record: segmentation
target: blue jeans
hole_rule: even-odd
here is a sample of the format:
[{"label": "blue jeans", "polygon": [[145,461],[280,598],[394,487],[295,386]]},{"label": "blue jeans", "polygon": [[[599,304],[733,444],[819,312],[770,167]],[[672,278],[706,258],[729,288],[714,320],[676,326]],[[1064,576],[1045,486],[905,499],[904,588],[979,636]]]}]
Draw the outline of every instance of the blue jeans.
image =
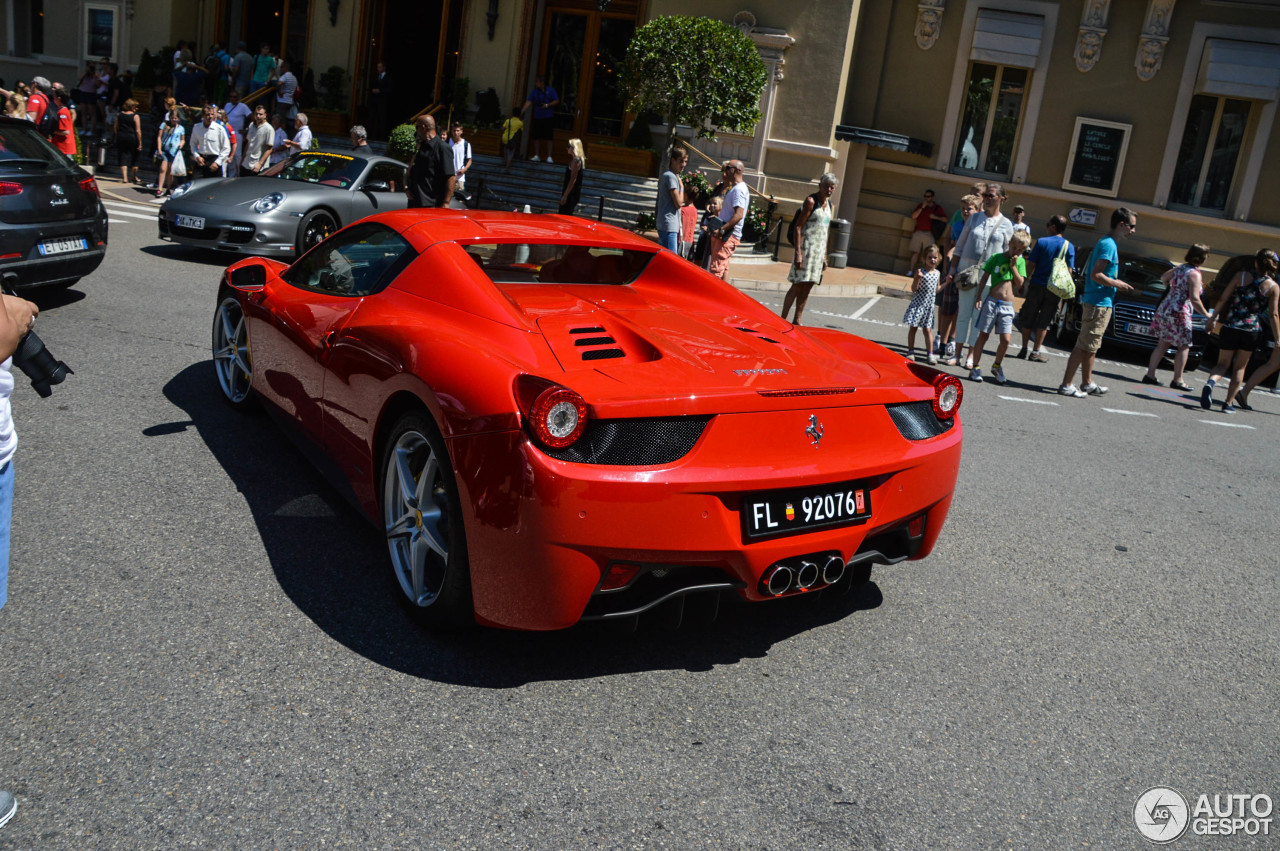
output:
[{"label": "blue jeans", "polygon": [[2,608],[7,600],[7,583],[10,547],[10,535],[14,479],[14,466],[12,460],[0,468],[0,608]]},{"label": "blue jeans", "polygon": [[679,236],[679,231],[666,232],[658,231],[658,241],[660,246],[674,252],[677,251]]}]

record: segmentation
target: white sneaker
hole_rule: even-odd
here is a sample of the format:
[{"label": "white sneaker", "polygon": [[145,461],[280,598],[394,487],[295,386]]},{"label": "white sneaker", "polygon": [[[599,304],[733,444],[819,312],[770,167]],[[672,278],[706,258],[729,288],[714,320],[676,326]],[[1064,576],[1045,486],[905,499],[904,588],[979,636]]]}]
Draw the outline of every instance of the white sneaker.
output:
[{"label": "white sneaker", "polygon": [[1076,388],[1074,384],[1070,384],[1066,385],[1061,385],[1058,389],[1058,393],[1061,395],[1077,398],[1085,398],[1088,394]]},{"label": "white sneaker", "polygon": [[971,368],[969,378],[976,383],[983,383],[983,378],[980,368]]},{"label": "white sneaker", "polygon": [[1091,384],[1084,385],[1080,388],[1085,394],[1095,396],[1103,396],[1109,389],[1094,383],[1089,383]]},{"label": "white sneaker", "polygon": [[533,162],[539,162],[541,161],[539,157],[535,155],[529,159]]},{"label": "white sneaker", "polygon": [[992,376],[1000,385],[1005,385],[1007,382],[1003,369],[1001,365],[997,365],[992,367]]},{"label": "white sneaker", "polygon": [[939,362],[939,357],[935,354],[930,354],[927,359],[928,364],[935,365]]},{"label": "white sneaker", "polygon": [[965,358],[963,365],[965,369],[973,369],[973,359],[971,354]]}]

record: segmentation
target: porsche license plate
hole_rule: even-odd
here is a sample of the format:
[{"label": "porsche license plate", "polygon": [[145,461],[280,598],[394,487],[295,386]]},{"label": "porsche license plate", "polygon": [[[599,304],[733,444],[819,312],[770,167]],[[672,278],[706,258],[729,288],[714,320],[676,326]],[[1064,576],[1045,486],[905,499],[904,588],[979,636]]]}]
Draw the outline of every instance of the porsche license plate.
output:
[{"label": "porsche license plate", "polygon": [[87,250],[88,246],[86,238],[60,238],[39,243],[39,252],[42,256],[46,256],[70,252]]},{"label": "porsche license plate", "polygon": [[749,494],[744,497],[742,512],[746,538],[756,538],[847,525],[871,517],[870,489],[864,484],[854,483],[837,483],[810,488]]},{"label": "porsche license plate", "polygon": [[201,217],[186,215],[175,215],[175,223],[177,226],[202,230],[205,226],[205,219]]}]

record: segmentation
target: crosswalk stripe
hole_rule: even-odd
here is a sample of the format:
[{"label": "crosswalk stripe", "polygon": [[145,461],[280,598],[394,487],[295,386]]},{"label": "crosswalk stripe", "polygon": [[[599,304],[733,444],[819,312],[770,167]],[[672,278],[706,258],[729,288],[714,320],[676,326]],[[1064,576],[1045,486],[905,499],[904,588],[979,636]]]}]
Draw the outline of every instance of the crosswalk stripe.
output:
[{"label": "crosswalk stripe", "polygon": [[998,395],[998,398],[1009,401],[1051,406],[1059,406],[1057,402],[1048,400],[1032,399],[1027,398],[1002,395]]},{"label": "crosswalk stripe", "polygon": [[108,214],[111,216],[120,216],[151,221],[156,221],[156,211],[145,211],[145,208],[135,208],[144,210],[144,212],[133,212],[129,210],[122,210],[115,207],[107,207]]},{"label": "crosswalk stripe", "polygon": [[1159,418],[1158,414],[1147,412],[1143,412],[1109,408],[1103,407],[1102,410],[1106,412],[1123,415],[1148,417],[1155,418]]},{"label": "crosswalk stripe", "polygon": [[1256,430],[1254,426],[1240,423],[1231,423],[1212,420],[1199,420],[1199,422],[1206,424],[1217,426],[1235,428],[1240,428],[1252,430]]}]

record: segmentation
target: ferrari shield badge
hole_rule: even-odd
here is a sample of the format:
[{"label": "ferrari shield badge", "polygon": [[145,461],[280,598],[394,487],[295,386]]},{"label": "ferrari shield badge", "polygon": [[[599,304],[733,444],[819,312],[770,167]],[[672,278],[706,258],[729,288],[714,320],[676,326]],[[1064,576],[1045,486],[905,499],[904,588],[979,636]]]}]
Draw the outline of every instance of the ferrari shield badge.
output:
[{"label": "ferrari shield badge", "polygon": [[810,415],[809,422],[809,426],[805,429],[805,433],[811,438],[813,447],[817,448],[824,433],[824,428],[818,421],[816,415]]}]

